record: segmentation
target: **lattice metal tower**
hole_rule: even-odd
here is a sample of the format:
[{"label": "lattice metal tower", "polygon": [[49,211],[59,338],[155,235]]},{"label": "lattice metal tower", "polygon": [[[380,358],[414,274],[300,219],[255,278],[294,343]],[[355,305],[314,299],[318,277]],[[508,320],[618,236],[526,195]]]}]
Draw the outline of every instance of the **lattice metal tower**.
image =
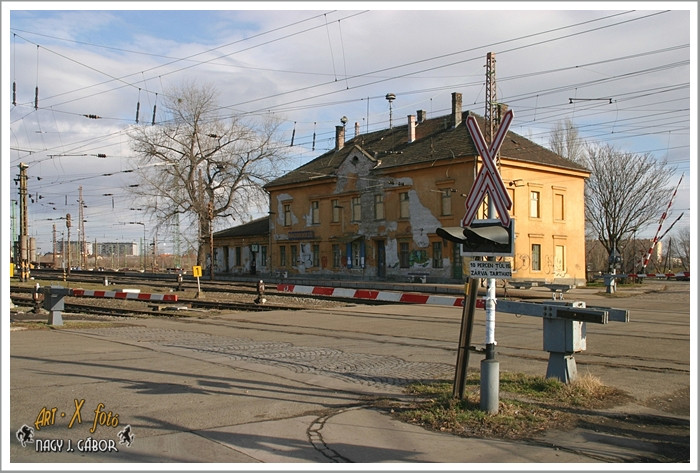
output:
[{"label": "lattice metal tower", "polygon": [[486,92],[485,101],[485,113],[484,115],[485,123],[484,138],[489,146],[492,142],[494,131],[499,122],[498,113],[498,105],[496,93],[496,68],[495,53],[489,52],[486,59],[486,84],[485,88]]}]

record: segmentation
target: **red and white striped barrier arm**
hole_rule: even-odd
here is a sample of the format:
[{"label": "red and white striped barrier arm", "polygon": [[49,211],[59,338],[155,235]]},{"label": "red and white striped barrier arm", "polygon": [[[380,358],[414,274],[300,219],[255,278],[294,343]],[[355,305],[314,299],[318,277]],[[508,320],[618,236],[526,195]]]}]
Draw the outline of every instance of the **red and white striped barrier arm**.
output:
[{"label": "red and white striped barrier arm", "polygon": [[[419,304],[445,305],[449,306],[462,307],[464,303],[464,297],[433,295],[387,291],[382,291],[363,289],[337,288],[318,286],[303,286],[291,284],[277,284],[277,291],[299,294],[325,296],[343,298],[351,298],[389,302]],[[483,299],[477,299],[477,307],[484,308],[484,303]]]},{"label": "red and white striped barrier arm", "polygon": [[69,295],[76,297],[87,297],[104,298],[125,299],[147,301],[177,302],[177,294],[154,294],[118,291],[91,290],[77,289],[71,289]]},{"label": "red and white striped barrier arm", "polygon": [[630,278],[690,278],[690,272],[680,272],[678,273],[643,273],[635,274],[633,273],[626,275]]}]

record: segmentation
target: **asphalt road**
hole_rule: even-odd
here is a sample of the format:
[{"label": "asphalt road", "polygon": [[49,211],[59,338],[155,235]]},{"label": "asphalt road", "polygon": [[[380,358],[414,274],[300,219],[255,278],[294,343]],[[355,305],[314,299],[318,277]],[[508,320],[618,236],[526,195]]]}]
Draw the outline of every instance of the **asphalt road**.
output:
[{"label": "asphalt road", "polygon": [[[188,318],[145,318],[99,327],[12,331],[10,335],[9,449],[3,449],[3,470],[17,462],[56,463],[130,462],[283,463],[382,462],[499,463],[526,462],[549,463],[653,461],[656,444],[641,437],[638,441],[592,438],[584,432],[565,436],[555,432],[540,445],[458,438],[403,424],[366,407],[372,398],[403,398],[403,386],[414,380],[453,379],[461,308],[423,305],[356,305],[331,309],[212,314]],[[614,297],[599,294],[599,289],[577,289],[566,295],[567,300],[582,300],[589,306],[603,306],[630,310],[630,323],[587,324],[587,350],[575,355],[579,374],[588,372],[635,398],[616,412],[651,419],[670,419],[690,432],[691,324],[690,283],[649,281],[634,291],[621,291]],[[549,353],[542,351],[542,318],[498,313],[496,323],[497,356],[501,370],[545,375]],[[44,440],[41,448],[61,448],[61,452],[40,452],[36,442],[21,445],[15,434],[24,425],[34,427],[34,440]],[[481,344],[485,333],[484,310],[477,310],[472,344]],[[128,425],[134,435],[132,446],[117,443]],[[482,355],[471,354],[470,369],[477,369]]]}]

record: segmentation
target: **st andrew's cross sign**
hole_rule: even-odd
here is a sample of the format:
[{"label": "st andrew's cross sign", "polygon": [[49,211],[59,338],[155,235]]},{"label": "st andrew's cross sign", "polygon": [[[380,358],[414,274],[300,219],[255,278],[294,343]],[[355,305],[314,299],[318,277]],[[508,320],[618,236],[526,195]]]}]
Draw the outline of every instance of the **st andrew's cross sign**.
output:
[{"label": "st andrew's cross sign", "polygon": [[508,110],[502,119],[500,126],[492,141],[491,145],[487,148],[484,138],[474,116],[468,116],[466,122],[467,128],[481,157],[483,163],[466,200],[466,213],[462,221],[462,226],[466,227],[471,225],[487,191],[497,211],[502,225],[507,228],[510,223],[510,216],[509,211],[512,207],[512,201],[496,167],[495,158],[505,137],[510,124],[513,118],[513,110]]}]

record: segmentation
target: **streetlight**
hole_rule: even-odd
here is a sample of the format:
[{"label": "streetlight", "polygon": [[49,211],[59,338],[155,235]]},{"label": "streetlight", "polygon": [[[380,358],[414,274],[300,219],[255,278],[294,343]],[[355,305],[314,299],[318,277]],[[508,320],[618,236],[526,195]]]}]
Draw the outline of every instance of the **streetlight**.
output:
[{"label": "streetlight", "polygon": [[143,267],[145,273],[146,267],[146,256],[147,258],[146,253],[147,252],[146,245],[146,228],[145,223],[141,222],[136,222],[132,221],[127,223],[132,224],[142,225],[144,233],[143,240],[142,250],[143,254]]}]

